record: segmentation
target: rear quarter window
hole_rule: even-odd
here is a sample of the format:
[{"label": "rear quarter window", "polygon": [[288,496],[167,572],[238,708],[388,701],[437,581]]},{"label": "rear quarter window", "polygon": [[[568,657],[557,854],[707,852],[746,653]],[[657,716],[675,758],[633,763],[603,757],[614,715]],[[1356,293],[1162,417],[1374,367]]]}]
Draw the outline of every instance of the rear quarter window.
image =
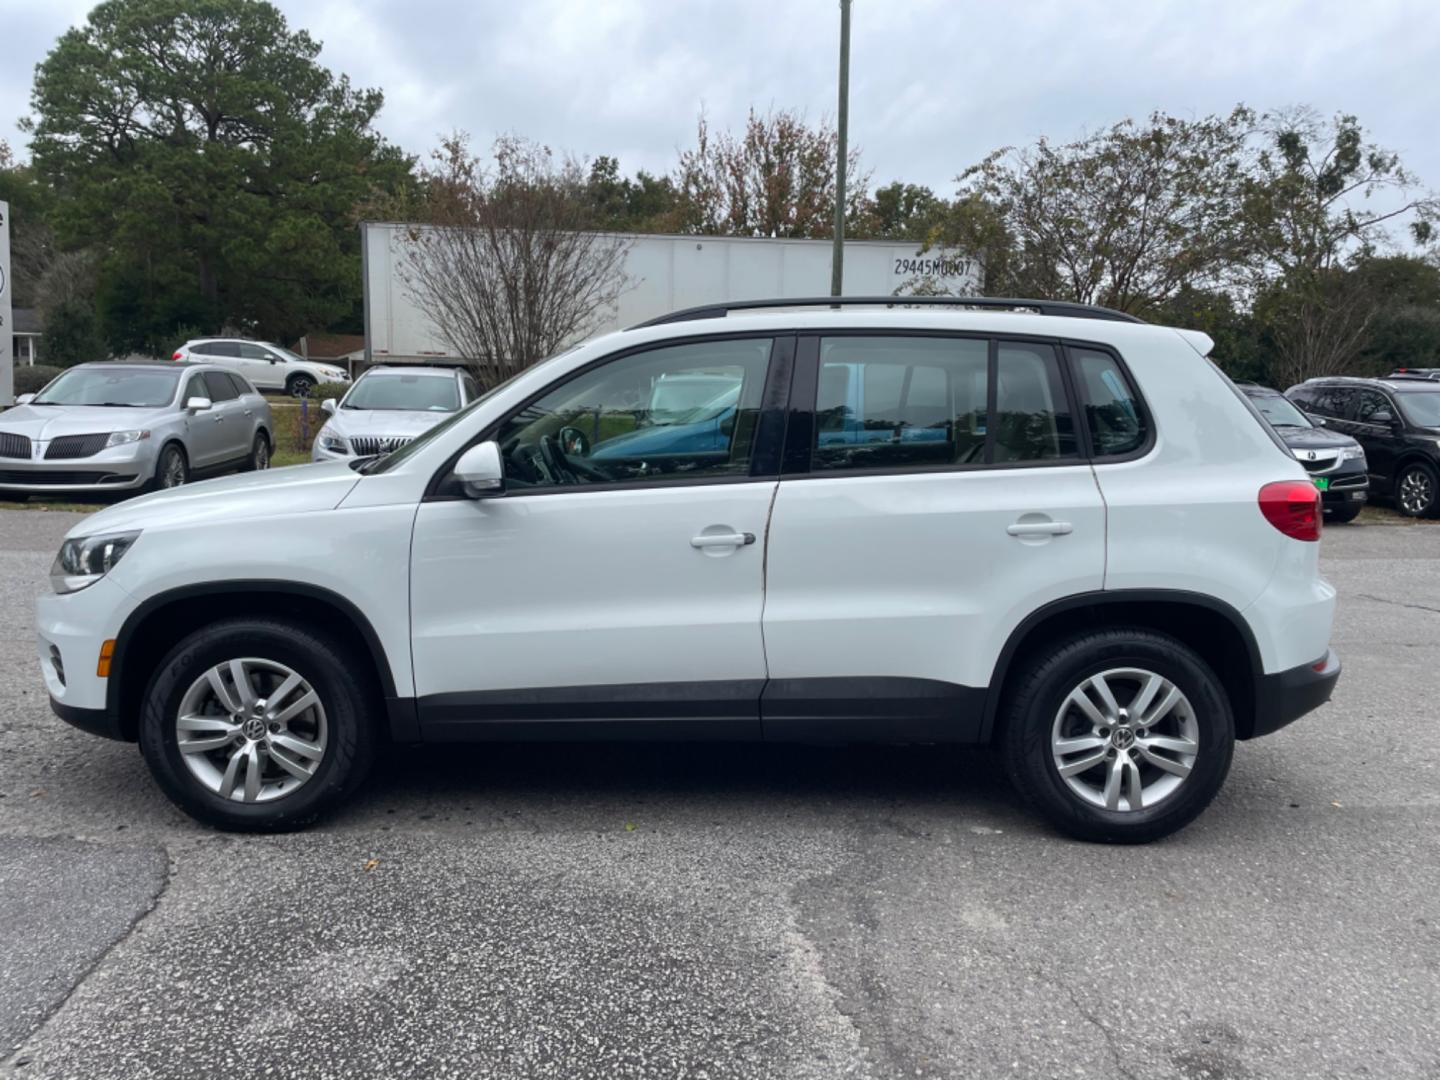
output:
[{"label": "rear quarter window", "polygon": [[1115,356],[1107,352],[1083,347],[1073,347],[1071,356],[1086,425],[1095,457],[1110,457],[1131,454],[1144,447],[1149,437],[1149,423],[1140,405],[1138,395]]}]

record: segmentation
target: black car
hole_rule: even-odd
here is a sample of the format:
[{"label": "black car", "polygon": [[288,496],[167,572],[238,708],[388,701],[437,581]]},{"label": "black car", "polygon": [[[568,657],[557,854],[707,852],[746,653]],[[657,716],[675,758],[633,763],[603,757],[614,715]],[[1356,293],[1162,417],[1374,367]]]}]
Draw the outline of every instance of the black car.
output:
[{"label": "black car", "polygon": [[1335,377],[1314,379],[1288,389],[1287,397],[1307,413],[1323,418],[1328,428],[1354,437],[1364,449],[1371,483],[1376,492],[1391,495],[1399,512],[1410,517],[1433,517],[1440,509],[1440,382],[1410,377],[1376,379]]},{"label": "black car", "polygon": [[1279,391],[1244,382],[1238,386],[1271,425],[1281,439],[1310,474],[1321,494],[1324,511],[1335,522],[1353,521],[1365,504],[1369,485],[1365,452],[1355,438],[1316,424]]}]

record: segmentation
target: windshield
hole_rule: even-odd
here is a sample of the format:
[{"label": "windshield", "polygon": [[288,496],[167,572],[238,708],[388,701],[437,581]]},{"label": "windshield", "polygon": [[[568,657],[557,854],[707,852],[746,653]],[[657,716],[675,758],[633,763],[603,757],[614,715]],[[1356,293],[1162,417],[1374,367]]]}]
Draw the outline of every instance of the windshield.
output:
[{"label": "windshield", "polygon": [[735,405],[739,396],[744,372],[733,376],[720,376],[682,377],[661,380],[653,390],[647,419],[649,424],[662,426],[698,423],[711,418]]},{"label": "windshield", "polygon": [[169,404],[174,397],[180,373],[158,369],[132,368],[74,368],[62,374],[49,384],[33,399],[32,404],[49,405],[63,405],[157,407]]},{"label": "windshield", "polygon": [[1400,409],[1411,424],[1422,427],[1440,427],[1440,393],[1432,392],[1399,392],[1396,396]]},{"label": "windshield", "polygon": [[1283,427],[1309,428],[1314,426],[1299,408],[1286,398],[1277,394],[1255,394],[1248,395],[1255,406],[1272,426]]},{"label": "windshield", "polygon": [[454,412],[460,405],[458,386],[454,377],[397,373],[374,373],[363,377],[343,400],[341,408],[361,410]]}]

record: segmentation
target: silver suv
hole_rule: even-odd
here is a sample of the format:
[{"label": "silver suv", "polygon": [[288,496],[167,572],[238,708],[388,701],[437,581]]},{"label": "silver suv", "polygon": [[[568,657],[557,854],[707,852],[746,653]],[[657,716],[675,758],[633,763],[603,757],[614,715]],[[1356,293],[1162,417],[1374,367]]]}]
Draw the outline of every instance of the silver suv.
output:
[{"label": "silver suv", "polygon": [[269,467],[274,431],[268,403],[243,377],[208,365],[98,362],[79,365],[65,371],[36,394],[19,396],[16,407],[0,414],[0,491],[8,495],[62,495],[177,487],[198,475]]},{"label": "silver suv", "polygon": [[321,407],[330,417],[318,434],[311,451],[314,462],[389,453],[451,416],[479,394],[474,378],[462,369],[441,367],[374,367],[363,374],[338,403],[326,398]]},{"label": "silver suv", "polygon": [[187,342],[174,351],[172,361],[195,361],[212,363],[242,375],[254,386],[264,391],[279,391],[295,397],[307,397],[317,384],[328,382],[349,383],[350,377],[344,366],[306,359],[275,344],[238,339],[196,339]]}]

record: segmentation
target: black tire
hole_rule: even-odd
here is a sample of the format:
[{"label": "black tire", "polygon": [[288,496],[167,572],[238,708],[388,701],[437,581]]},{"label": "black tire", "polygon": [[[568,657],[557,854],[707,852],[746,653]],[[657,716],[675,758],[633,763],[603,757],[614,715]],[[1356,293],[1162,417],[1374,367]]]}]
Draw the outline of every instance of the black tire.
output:
[{"label": "black tire", "polygon": [[[1423,461],[1413,461],[1405,464],[1396,472],[1392,488],[1396,510],[1403,516],[1418,518],[1435,516],[1440,499],[1440,485],[1435,468]],[[1413,483],[1413,489],[1406,486]]]},{"label": "black tire", "polygon": [[272,449],[270,441],[264,431],[259,431],[256,435],[244,471],[256,471],[269,469]]},{"label": "black tire", "polygon": [[315,379],[308,375],[302,374],[297,374],[290,377],[286,383],[286,391],[290,396],[298,398],[309,397],[317,384]]},{"label": "black tire", "polygon": [[1331,523],[1342,524],[1353,522],[1359,515],[1365,504],[1361,502],[1353,502],[1334,508],[1336,509],[1326,511],[1327,518]]},{"label": "black tire", "polygon": [[157,459],[155,472],[146,488],[151,491],[165,490],[181,486],[189,482],[190,474],[188,459],[183,447],[178,443],[173,442],[165,445]]},{"label": "black tire", "polygon": [[[371,767],[378,738],[378,721],[368,680],[356,676],[357,658],[332,638],[303,623],[267,618],[238,618],[218,622],[192,633],[171,650],[154,673],[144,699],[139,731],[141,751],[157,783],[171,800],[196,820],[225,830],[251,832],[280,832],[304,827],[338,805],[362,783]],[[324,709],[328,734],[324,753],[311,776],[293,791],[264,802],[245,802],[224,798],[204,785],[189,769],[179,748],[175,719],[185,694],[210,668],[234,658],[257,658],[282,664],[301,675],[315,691]]]},{"label": "black tire", "polygon": [[[999,742],[1006,770],[1023,798],[1058,829],[1083,840],[1112,843],[1144,843],[1166,836],[1187,825],[1209,804],[1224,782],[1233,756],[1234,722],[1229,700],[1215,674],[1203,660],[1180,641],[1146,628],[1122,627],[1082,633],[1049,646],[1024,667],[1012,683]],[[1094,674],[1120,668],[1137,668],[1160,675],[1186,695],[1193,713],[1198,747],[1189,775],[1151,808],[1111,810],[1087,801],[1068,787],[1052,755],[1051,738],[1056,719],[1070,692]],[[1154,765],[1144,765],[1156,777]]]}]

